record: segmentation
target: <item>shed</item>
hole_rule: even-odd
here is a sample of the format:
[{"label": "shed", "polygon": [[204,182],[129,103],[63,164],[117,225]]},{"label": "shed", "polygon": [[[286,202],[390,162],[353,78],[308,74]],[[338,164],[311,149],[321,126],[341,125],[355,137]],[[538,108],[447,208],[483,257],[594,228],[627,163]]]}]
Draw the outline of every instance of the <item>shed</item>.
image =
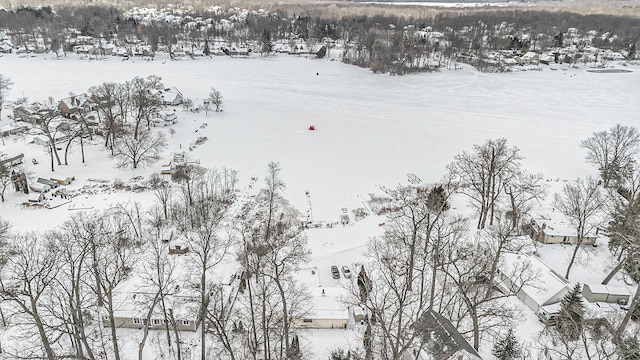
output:
[{"label": "shed", "polygon": [[32,182],[29,184],[29,188],[34,192],[39,193],[43,193],[49,191],[51,188],[51,186],[37,182]]},{"label": "shed", "polygon": [[67,185],[71,184],[72,181],[75,180],[75,177],[71,177],[55,174],[54,174],[50,176],[50,180],[54,181],[60,184],[61,185]]},{"label": "shed", "polygon": [[585,283],[582,290],[582,294],[585,299],[590,302],[599,302],[614,303],[622,305],[626,305],[628,303],[631,296],[630,292],[624,287],[604,285],[600,284],[589,284]]},{"label": "shed", "polygon": [[43,193],[39,192],[33,192],[28,195],[28,202],[31,203],[39,203],[45,200],[45,197]]},{"label": "shed", "polygon": [[40,177],[35,181],[38,183],[42,184],[49,185],[51,189],[57,188],[60,184],[59,183],[45,178]]}]

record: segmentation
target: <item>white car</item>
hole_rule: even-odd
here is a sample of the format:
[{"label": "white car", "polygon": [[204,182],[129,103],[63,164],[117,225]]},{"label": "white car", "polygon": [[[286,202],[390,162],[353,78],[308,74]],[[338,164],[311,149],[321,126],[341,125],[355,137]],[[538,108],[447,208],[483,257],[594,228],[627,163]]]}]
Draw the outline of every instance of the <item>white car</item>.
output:
[{"label": "white car", "polygon": [[352,274],[348,266],[342,266],[341,269],[343,273],[345,278],[351,278]]}]

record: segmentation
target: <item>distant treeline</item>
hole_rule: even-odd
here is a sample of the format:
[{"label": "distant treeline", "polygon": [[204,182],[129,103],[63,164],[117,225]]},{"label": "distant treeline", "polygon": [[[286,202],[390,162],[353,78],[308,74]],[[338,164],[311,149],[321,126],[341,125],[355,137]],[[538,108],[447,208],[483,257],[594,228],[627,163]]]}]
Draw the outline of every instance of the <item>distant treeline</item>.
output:
[{"label": "distant treeline", "polygon": [[[160,44],[170,46],[187,42],[190,46],[207,47],[215,39],[223,39],[231,43],[254,44],[263,51],[269,51],[273,48],[264,44],[279,41],[304,41],[309,45],[325,43],[329,40],[343,40],[348,48],[343,57],[343,61],[383,72],[404,73],[418,71],[428,71],[451,61],[472,62],[484,57],[489,50],[544,51],[550,47],[563,47],[557,40],[572,27],[581,35],[593,29],[596,34],[589,41],[599,48],[614,50],[627,49],[640,40],[640,18],[606,15],[583,15],[567,12],[494,8],[438,10],[417,9],[413,17],[405,8],[401,14],[349,15],[343,10],[350,5],[333,5],[325,7],[292,5],[282,5],[260,13],[248,11],[241,19],[229,20],[229,10],[215,11],[210,8],[190,8],[188,15],[182,14],[182,22],[177,24],[165,21],[142,22],[124,14],[122,10],[109,6],[18,8],[12,11],[0,10],[0,28],[18,46],[30,39],[43,39],[45,44],[64,43],[69,35],[68,29],[76,29],[82,35],[106,39],[110,41],[138,39],[150,45],[155,51]],[[415,33],[426,27],[443,35],[438,41]],[[205,21],[194,22],[198,17]]]}]

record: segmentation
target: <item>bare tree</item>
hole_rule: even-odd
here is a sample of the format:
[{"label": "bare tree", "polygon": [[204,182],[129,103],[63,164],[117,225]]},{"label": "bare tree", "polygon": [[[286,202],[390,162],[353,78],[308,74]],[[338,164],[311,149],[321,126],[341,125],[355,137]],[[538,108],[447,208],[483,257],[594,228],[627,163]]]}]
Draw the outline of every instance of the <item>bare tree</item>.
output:
[{"label": "bare tree", "polygon": [[302,225],[298,219],[298,213],[280,196],[285,185],[279,176],[280,168],[278,163],[272,162],[268,166],[265,188],[251,201],[243,205],[238,215],[239,231],[243,245],[238,257],[245,270],[244,286],[248,292],[244,298],[249,302],[250,315],[247,319],[251,325],[248,335],[252,357],[257,358],[257,354],[268,359],[282,359],[291,357],[291,319],[302,317],[309,295],[298,285],[293,276],[301,264],[308,260],[309,252],[306,243],[306,238],[302,233]]},{"label": "bare tree", "polygon": [[450,187],[439,185],[432,187],[401,187],[386,191],[390,196],[391,210],[385,223],[385,231],[384,235],[369,242],[367,250],[367,273],[362,269],[358,276],[358,285],[353,284],[348,287],[351,296],[348,303],[353,306],[364,306],[371,316],[365,348],[372,358],[375,352],[379,358],[399,358],[410,349],[420,348],[423,344],[417,323],[427,309],[437,307],[443,300],[435,297],[442,292],[440,286],[444,287],[442,269],[451,257],[450,252],[454,251],[454,245],[467,231],[466,222],[461,219],[448,217]]},{"label": "bare tree", "polygon": [[13,84],[10,79],[10,78],[2,74],[0,74],[0,119],[1,117],[2,110],[4,103],[4,101],[6,97],[8,92]]},{"label": "bare tree", "polygon": [[180,164],[176,165],[174,170],[171,175],[172,181],[180,184],[183,196],[187,200],[189,204],[193,203],[193,199],[194,197],[193,192],[197,182],[204,177],[207,172],[206,168],[199,165],[186,162],[185,164]]},{"label": "bare tree", "polygon": [[100,120],[105,141],[105,147],[110,147],[113,156],[113,150],[117,135],[120,131],[121,125],[126,119],[129,106],[129,90],[126,84],[122,84],[109,82],[106,82],[100,85],[91,87],[89,91],[94,102],[98,104],[97,108],[98,116]]},{"label": "bare tree", "polygon": [[75,236],[84,240],[89,245],[89,262],[94,284],[91,288],[97,297],[97,305],[103,309],[110,331],[110,338],[112,343],[115,360],[120,360],[120,349],[118,341],[117,326],[114,315],[118,305],[114,295],[115,288],[127,278],[136,261],[134,254],[136,250],[134,243],[136,232],[131,229],[131,222],[128,216],[124,216],[121,210],[112,208],[101,213],[97,213],[92,216],[83,216]]},{"label": "bare tree", "polygon": [[159,132],[154,134],[151,130],[143,129],[138,133],[137,139],[134,133],[125,133],[117,143],[114,149],[114,156],[119,159],[118,167],[132,167],[134,170],[140,166],[150,165],[160,159],[160,153],[167,147],[167,142],[164,134]]},{"label": "bare tree", "polygon": [[507,196],[505,209],[509,209],[504,214],[511,219],[511,226],[514,231],[519,231],[519,226],[523,225],[521,221],[529,212],[535,203],[543,200],[546,194],[548,186],[543,183],[543,178],[541,174],[536,175],[527,173],[523,171],[517,171],[514,175],[510,182],[505,184],[504,191]]},{"label": "bare tree", "polygon": [[11,244],[15,252],[7,259],[4,267],[0,284],[0,295],[4,301],[10,301],[16,305],[19,313],[29,318],[39,336],[40,349],[33,349],[34,353],[30,354],[28,349],[22,349],[22,356],[34,356],[54,360],[58,358],[54,350],[54,346],[59,334],[55,327],[48,323],[43,313],[46,313],[45,306],[50,288],[60,269],[58,259],[57,248],[48,237],[35,233],[29,233],[15,237]]},{"label": "bare tree", "polygon": [[160,204],[165,220],[169,220],[169,210],[171,206],[171,202],[174,192],[172,185],[167,181],[161,178],[157,173],[153,173],[151,176],[149,181],[151,189],[153,189],[153,193]]},{"label": "bare tree", "polygon": [[579,179],[577,181],[564,184],[562,193],[554,195],[554,208],[566,216],[571,225],[576,229],[577,243],[566,271],[565,278],[569,278],[570,271],[576,256],[576,255],[587,235],[594,233],[599,226],[603,224],[602,211],[606,200],[599,187],[597,181],[591,178],[585,180]]},{"label": "bare tree", "polygon": [[607,131],[594,133],[592,137],[586,139],[581,142],[581,146],[587,150],[587,161],[597,166],[605,187],[609,187],[611,185],[618,186],[622,180],[628,178],[633,168],[635,162],[634,157],[638,154],[640,142],[640,135],[636,128],[618,124]]},{"label": "bare tree", "polygon": [[11,169],[4,164],[0,164],[0,198],[3,203],[5,200],[5,193],[6,189],[13,181],[13,177]]},{"label": "bare tree", "polygon": [[214,88],[212,86],[209,96],[208,101],[209,99],[210,104],[215,105],[215,111],[218,112],[222,111],[222,109],[223,97],[221,93]]},{"label": "bare tree", "polygon": [[206,360],[206,349],[205,322],[206,317],[209,291],[213,286],[208,279],[211,270],[224,259],[232,244],[232,239],[221,233],[223,221],[227,215],[228,208],[231,203],[220,190],[220,185],[214,172],[210,172],[207,176],[196,183],[190,199],[184,197],[175,203],[173,212],[176,218],[175,223],[181,235],[185,237],[189,245],[189,258],[193,264],[200,281],[199,287],[200,295],[198,318],[201,323],[201,359]]},{"label": "bare tree", "polygon": [[135,122],[135,126],[133,135],[134,139],[138,139],[141,131],[140,126],[144,120],[148,126],[152,115],[156,113],[162,104],[162,99],[159,91],[164,88],[160,77],[152,75],[146,78],[136,77],[128,83],[130,100],[130,113]]},{"label": "bare tree", "polygon": [[80,236],[82,225],[82,217],[76,216],[62,224],[60,231],[51,234],[60,252],[59,260],[61,265],[60,272],[53,281],[52,301],[48,308],[49,313],[56,317],[63,325],[59,327],[60,331],[69,336],[77,358],[87,358],[91,360],[95,359],[93,348],[96,338],[87,336],[87,328],[91,324],[92,316],[86,316],[88,307],[95,303],[95,298],[91,297],[86,285],[85,278],[90,278],[89,252],[90,248],[89,244],[84,237]]},{"label": "bare tree", "polygon": [[[161,239],[152,234],[143,237],[146,241],[145,261],[140,276],[145,283],[144,293],[141,297],[144,304],[147,308],[146,319],[143,323],[143,336],[139,343],[138,354],[138,359],[143,360],[143,351],[149,332],[149,327],[151,323],[151,317],[158,313],[155,308],[159,306],[160,315],[163,319],[169,353],[173,352],[169,323],[175,328],[175,320],[170,322],[169,310],[173,308],[173,302],[169,295],[173,293],[176,285],[174,271],[176,267],[175,258],[169,255],[166,248],[162,243]],[[158,228],[155,224],[159,224],[162,228],[161,222],[153,222],[153,216],[148,219],[152,222],[152,228]],[[177,352],[179,359],[181,356],[179,349]]]},{"label": "bare tree", "polygon": [[53,111],[49,111],[48,113],[42,114],[42,118],[38,119],[38,127],[41,133],[47,137],[48,141],[48,147],[51,158],[51,164],[52,172],[54,169],[54,155],[58,166],[62,164],[58,152],[57,144],[56,140],[58,139],[58,133],[61,129],[54,125],[60,118],[57,113]]},{"label": "bare tree", "polygon": [[482,145],[474,145],[472,153],[465,152],[455,156],[454,160],[448,167],[451,178],[459,180],[460,191],[467,196],[478,210],[479,216],[477,228],[483,229],[489,219],[489,225],[493,224],[497,204],[506,184],[511,183],[511,179],[517,174],[520,168],[520,162],[521,158],[518,147],[509,147],[505,138],[489,140]]}]

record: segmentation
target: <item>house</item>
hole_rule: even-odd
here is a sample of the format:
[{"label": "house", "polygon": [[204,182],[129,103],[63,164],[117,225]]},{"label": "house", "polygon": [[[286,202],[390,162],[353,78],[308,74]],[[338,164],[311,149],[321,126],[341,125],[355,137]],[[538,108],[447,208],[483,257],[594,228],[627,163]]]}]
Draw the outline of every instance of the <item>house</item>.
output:
[{"label": "house", "polygon": [[28,131],[29,130],[29,126],[18,126],[12,125],[14,126],[7,126],[1,129],[0,130],[0,137],[6,137],[12,135],[20,134]]},{"label": "house", "polygon": [[60,101],[57,108],[62,116],[69,117],[73,114],[79,113],[82,114],[86,114],[94,109],[94,105],[90,98],[85,94],[79,94],[81,95],[76,95],[65,98]]},{"label": "house", "polygon": [[550,266],[534,255],[528,255],[513,253],[504,253],[502,262],[499,266],[499,272],[497,278],[497,286],[508,291],[515,291],[518,298],[526,305],[538,315],[544,312],[550,313],[544,309],[548,306],[559,303],[566,294],[571,290],[566,279],[555,272]]},{"label": "house", "polygon": [[422,349],[411,349],[401,355],[401,359],[411,360],[416,359],[440,359],[444,360],[448,359],[457,360],[480,360],[482,359],[478,353],[460,333],[450,321],[434,310],[430,309],[422,314],[413,326],[416,330],[417,336],[421,338],[424,347],[428,348],[430,356]]},{"label": "house", "polygon": [[184,100],[183,94],[175,87],[171,87],[163,90],[160,93],[162,100],[163,105],[167,105],[176,106],[182,104]]},{"label": "house", "polygon": [[338,287],[315,287],[311,289],[312,303],[311,309],[303,318],[293,319],[291,326],[295,328],[332,329],[346,329],[349,319],[349,313],[347,307],[341,303],[340,298],[346,296],[345,289]]},{"label": "house", "polygon": [[23,163],[24,158],[24,154],[23,153],[13,154],[4,154],[0,153],[0,165],[2,165],[6,167],[9,167],[16,166]]},{"label": "house", "polygon": [[[141,278],[132,274],[128,279],[120,283],[113,291],[113,300],[114,304],[113,321],[116,328],[126,328],[141,329],[146,325],[152,330],[164,330],[166,326],[164,315],[160,306],[155,306],[147,324],[147,317],[149,310],[149,305],[155,294],[154,290]],[[175,320],[175,329],[179,331],[195,331],[200,323],[198,316],[198,309],[199,293],[196,287],[188,285],[184,286],[177,284],[165,294],[164,303],[167,310],[172,312]],[[108,315],[103,315],[102,320],[103,327],[108,327],[112,324]],[[173,331],[172,325],[168,327]]]},{"label": "house", "polygon": [[34,124],[40,124],[46,119],[50,118],[54,116],[55,110],[50,108],[44,107],[41,103],[34,102],[34,103],[22,105],[13,108],[13,116],[16,121],[22,121]]},{"label": "house", "polygon": [[[575,244],[578,242],[577,229],[570,224],[563,214],[554,211],[554,212],[542,215],[534,216],[531,220],[529,229],[531,237],[537,241],[546,244]],[[583,240],[582,244],[589,245],[594,245],[597,238],[597,230],[596,233],[588,233]]]},{"label": "house", "polygon": [[585,299],[590,302],[600,302],[613,303],[621,305],[627,305],[632,294],[624,287],[621,287],[598,284],[592,284],[584,283],[582,290],[582,294]]},{"label": "house", "polygon": [[11,53],[13,49],[13,45],[9,42],[6,40],[0,40],[0,53]]},{"label": "house", "polygon": [[522,61],[525,65],[532,64],[538,65],[540,61],[540,56],[537,52],[528,51],[521,57]]},{"label": "house", "polygon": [[165,164],[161,165],[161,169],[160,173],[163,175],[171,175],[173,170],[172,164],[170,162],[169,164]]},{"label": "house", "polygon": [[339,300],[347,295],[347,289],[336,286],[331,282],[331,286],[322,286],[326,284],[321,284],[318,271],[302,270],[296,274],[296,278],[306,285],[310,289],[312,301],[310,309],[304,316],[292,319],[291,327],[296,328],[333,329],[346,329],[349,319],[349,309]]}]

